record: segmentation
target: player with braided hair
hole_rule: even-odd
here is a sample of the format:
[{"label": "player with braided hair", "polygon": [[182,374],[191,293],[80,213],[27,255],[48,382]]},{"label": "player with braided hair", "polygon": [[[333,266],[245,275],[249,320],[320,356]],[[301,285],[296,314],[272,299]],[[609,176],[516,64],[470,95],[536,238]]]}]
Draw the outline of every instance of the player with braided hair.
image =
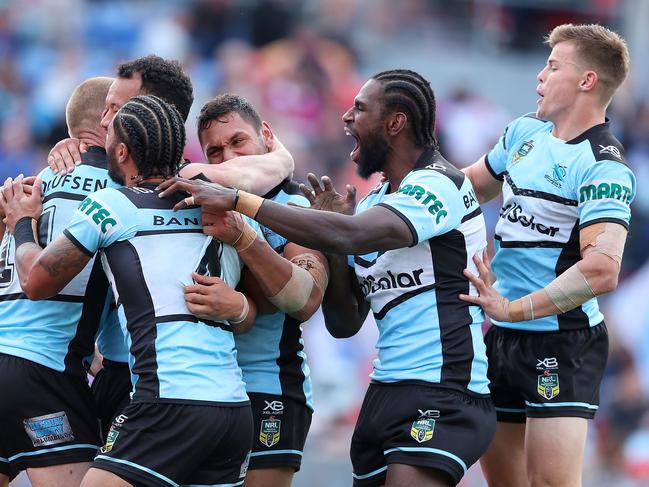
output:
[{"label": "player with braided hair", "polygon": [[[175,213],[172,207],[183,198],[161,199],[155,189],[166,175],[175,174],[185,142],[182,118],[175,108],[155,96],[135,96],[119,110],[107,130],[108,165],[113,176],[126,184],[126,188],[101,190],[86,197],[62,235],[42,250],[31,235],[31,220],[41,212],[38,190],[27,196],[16,183],[4,189],[2,205],[10,228],[16,237],[16,266],[22,287],[30,299],[43,299],[61,290],[98,251],[116,297],[120,321],[129,346],[133,389],[130,404],[115,418],[104,445],[81,484],[85,487],[123,487],[131,485],[241,485],[246,471],[252,433],[251,411],[235,352],[233,332],[243,330],[255,320],[257,306],[243,294],[233,289],[239,279],[242,265],[235,250],[202,233],[201,212],[195,205]],[[220,277],[222,313],[208,321],[196,318],[186,307],[183,290],[196,274]],[[161,151],[154,145],[168,139],[170,149]],[[174,260],[172,273],[164,264],[180,254],[183,258]],[[259,226],[251,220],[254,230],[261,233]]]},{"label": "player with braided hair", "polygon": [[459,294],[477,294],[463,272],[465,268],[475,269],[471,257],[486,248],[486,231],[483,217],[469,179],[441,156],[434,138],[435,100],[428,82],[418,74],[404,69],[379,73],[364,84],[351,107],[343,116],[346,132],[358,141],[351,155],[364,177],[381,170],[388,178],[359,202],[354,215],[354,189],[348,185],[346,195],[337,194],[329,178],[309,178],[314,191],[303,190],[313,207],[327,211],[290,207],[240,191],[198,181],[180,180],[163,182],[164,196],[176,190],[190,191],[205,213],[236,208],[292,242],[329,253],[330,279],[323,302],[326,325],[331,334],[342,339],[357,333],[371,308],[379,328],[378,355],[351,443],[354,486],[409,485],[436,487],[456,485],[467,470],[487,449],[495,430],[495,412],[489,396],[486,353],[480,329],[484,316],[480,308],[461,301]]}]

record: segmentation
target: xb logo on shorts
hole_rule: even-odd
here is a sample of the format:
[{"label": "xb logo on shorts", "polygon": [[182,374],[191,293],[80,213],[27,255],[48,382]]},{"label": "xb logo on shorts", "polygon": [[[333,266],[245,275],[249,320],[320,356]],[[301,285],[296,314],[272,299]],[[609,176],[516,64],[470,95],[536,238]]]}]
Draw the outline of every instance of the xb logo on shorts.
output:
[{"label": "xb logo on shorts", "polygon": [[435,427],[436,419],[440,417],[440,412],[437,410],[428,410],[424,411],[419,408],[419,419],[413,422],[410,433],[411,437],[419,443],[423,443],[432,439]]},{"label": "xb logo on shorts", "polygon": [[268,401],[264,400],[266,405],[263,409],[263,414],[283,414],[284,408],[283,402],[278,400]]},{"label": "xb logo on shorts", "polygon": [[269,448],[277,444],[280,440],[281,420],[276,419],[272,416],[267,419],[262,420],[261,424],[259,440],[265,446]]}]

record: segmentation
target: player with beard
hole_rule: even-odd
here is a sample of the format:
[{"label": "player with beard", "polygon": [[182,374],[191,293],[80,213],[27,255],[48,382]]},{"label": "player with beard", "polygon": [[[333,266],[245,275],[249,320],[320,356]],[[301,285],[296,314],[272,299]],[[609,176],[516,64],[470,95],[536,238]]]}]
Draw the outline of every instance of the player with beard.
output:
[{"label": "player with beard", "polygon": [[433,134],[435,123],[435,98],[427,80],[410,70],[395,70],[378,73],[361,88],[352,107],[342,116],[347,132],[359,142],[350,155],[364,177],[381,170],[388,179],[361,200],[353,216],[354,189],[348,186],[346,196],[336,193],[330,180],[324,177],[321,184],[310,176],[313,192],[305,191],[314,207],[333,211],[319,211],[289,207],[245,192],[203,182],[178,179],[161,184],[164,197],[178,190],[189,191],[205,213],[236,209],[293,242],[328,253],[331,276],[323,304],[328,330],[336,337],[349,337],[357,332],[371,308],[379,328],[378,356],[352,440],[351,453],[355,486],[454,486],[486,449],[495,431],[495,413],[488,394],[487,363],[481,328],[484,316],[480,308],[459,300],[459,294],[476,294],[462,270],[476,268],[470,257],[486,247],[485,223],[469,180],[441,156]]},{"label": "player with beard", "polygon": [[555,27],[546,40],[552,50],[546,65],[539,73],[537,91],[539,97],[537,111],[511,121],[497,145],[477,162],[465,170],[482,202],[503,194],[503,204],[496,227],[493,286],[488,262],[477,261],[481,276],[470,275],[481,297],[465,297],[469,302],[480,304],[495,324],[486,335],[491,388],[498,417],[496,437],[481,463],[490,486],[525,486],[580,487],[589,419],[593,418],[599,406],[599,388],[606,366],[608,351],[608,333],[595,296],[615,290],[631,215],[630,204],[636,192],[635,177],[624,159],[624,148],[611,132],[605,111],[630,69],[627,43],[617,34],[599,25],[565,25]]},{"label": "player with beard", "polygon": [[[107,94],[101,123],[104,128],[108,127],[117,111],[133,96],[148,94],[157,96],[176,107],[186,122],[193,100],[193,91],[191,81],[177,61],[171,61],[151,55],[120,64],[117,69],[117,75]],[[96,400],[104,438],[113,420],[128,403],[132,386],[128,366],[128,351],[124,344],[124,337],[118,325],[108,323],[98,331],[97,345],[103,367],[98,373],[91,387]],[[180,174],[190,178],[201,173],[206,177],[229,186],[243,187],[254,193],[265,194],[293,172],[293,161],[291,155],[275,137],[267,153],[260,157],[256,156],[242,157],[219,166],[203,164],[186,164]],[[48,159],[51,169],[64,175],[73,171],[86,145],[76,137],[60,141],[52,150]]]},{"label": "player with beard", "polygon": [[[3,206],[16,240],[16,267],[25,293],[32,299],[43,299],[61,290],[98,251],[116,296],[119,316],[129,344],[131,372],[135,379],[131,402],[114,421],[105,444],[81,484],[85,487],[122,487],[130,485],[240,485],[245,474],[252,432],[251,414],[234,347],[233,330],[249,326],[257,315],[254,303],[230,287],[237,284],[242,266],[235,250],[202,233],[199,208],[193,206],[175,214],[170,210],[177,201],[160,199],[154,187],[165,178],[177,173],[185,141],[184,124],[176,109],[155,96],[132,97],[117,113],[107,131],[108,161],[111,175],[128,186],[120,189],[105,189],[87,196],[62,234],[43,250],[34,242],[30,219],[41,212],[38,194],[25,195],[18,184],[5,185]],[[193,272],[221,277],[222,283],[220,297],[230,312],[215,321],[197,319],[186,307],[182,288],[190,283]]]},{"label": "player with beard", "polygon": [[[108,314],[109,286],[99,260],[92,259],[64,290],[46,300],[35,302],[29,300],[18,279],[15,258],[17,244],[13,235],[7,231],[0,246],[0,258],[3,262],[0,278],[0,387],[4,394],[0,406],[0,485],[6,485],[9,479],[24,469],[34,487],[59,487],[79,485],[101,443],[94,404],[86,376],[87,359],[94,353],[94,336],[98,326],[117,319],[115,313]],[[43,204],[38,216],[37,234],[39,243],[44,246],[62,233],[80,203],[88,194],[101,188],[118,186],[108,176],[104,146],[106,133],[99,125],[104,101],[112,78],[92,78],[80,84],[72,94],[66,107],[66,121],[70,135],[80,138],[89,148],[82,156],[85,165],[73,175],[55,175],[48,167],[41,172]],[[40,199],[41,184],[37,184],[34,190]],[[20,187],[23,180],[20,176],[14,183]],[[0,219],[5,217],[0,209]],[[14,184],[8,179],[7,186]]]},{"label": "player with beard", "polygon": [[[265,239],[259,238],[239,217],[233,226],[211,226],[208,232],[227,244],[250,233],[254,239],[248,247],[238,253],[247,266],[241,278],[247,289],[261,288],[253,297],[265,316],[259,316],[249,332],[235,336],[237,357],[251,402],[254,421],[253,445],[248,473],[245,480],[245,487],[289,487],[295,472],[300,469],[303,450],[312,415],[313,405],[310,374],[301,336],[301,326],[320,306],[328,277],[328,264],[323,254],[292,243],[268,229],[262,228]],[[198,120],[198,136],[208,161],[213,164],[221,164],[236,157],[267,153],[273,143],[274,135],[270,126],[243,97],[225,93],[206,103],[201,110]],[[197,284],[186,291],[187,306],[198,317],[220,311],[212,308],[220,289],[212,285],[213,277],[196,277]],[[265,196],[283,204],[309,205],[294,181],[287,179]],[[220,220],[211,215],[203,214],[203,221],[216,223]],[[252,279],[258,280],[260,287],[251,283]]]}]

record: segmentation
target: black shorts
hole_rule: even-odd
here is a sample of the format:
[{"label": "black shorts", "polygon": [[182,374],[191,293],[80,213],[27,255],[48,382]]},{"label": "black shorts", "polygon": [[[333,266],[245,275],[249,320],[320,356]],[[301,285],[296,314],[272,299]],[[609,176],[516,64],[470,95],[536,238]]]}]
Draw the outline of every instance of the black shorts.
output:
[{"label": "black shorts", "polygon": [[608,336],[606,326],[602,324],[589,328],[551,332],[528,332],[493,326],[488,330],[485,339],[489,364],[488,375],[490,387],[499,422],[525,423],[527,417],[537,418],[550,417],[572,417],[593,418],[599,404],[599,388],[606,365],[608,353]]},{"label": "black shorts", "polygon": [[107,437],[106,443],[97,455],[92,467],[110,471],[130,483],[139,486],[159,486],[232,484],[237,485],[242,482],[246,472],[249,458],[252,433],[252,417],[249,405],[233,406],[196,405],[184,403],[131,403],[114,420]]},{"label": "black shorts", "polygon": [[103,363],[103,367],[96,375],[91,386],[91,390],[97,405],[97,412],[101,425],[102,438],[105,440],[111,425],[113,421],[130,402],[130,393],[132,388],[131,379],[128,363],[114,362],[104,358]]},{"label": "black shorts", "polygon": [[99,428],[93,399],[88,385],[84,378],[73,377],[28,360],[0,353],[0,389],[2,396],[0,403],[0,473],[14,477],[23,469],[92,461],[101,443]]},{"label": "black shorts", "polygon": [[282,396],[258,393],[248,393],[251,403],[253,416],[254,432],[249,469],[286,468],[293,468],[296,472],[300,469],[304,445],[311,422],[312,412],[306,405]]},{"label": "black shorts", "polygon": [[485,452],[495,433],[496,419],[493,404],[488,396],[476,396],[441,387],[414,382],[371,383],[367,391],[352,438],[351,451],[354,485],[366,487],[384,485],[388,464],[403,464],[431,468],[445,473],[457,484],[467,470]]}]

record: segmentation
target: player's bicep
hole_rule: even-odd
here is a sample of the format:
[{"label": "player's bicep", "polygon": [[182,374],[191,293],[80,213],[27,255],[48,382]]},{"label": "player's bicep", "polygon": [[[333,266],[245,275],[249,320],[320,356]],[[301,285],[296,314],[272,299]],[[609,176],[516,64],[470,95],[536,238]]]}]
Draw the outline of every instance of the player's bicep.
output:
[{"label": "player's bicep", "polygon": [[315,283],[322,292],[326,289],[329,277],[329,265],[327,259],[323,253],[319,251],[311,249],[289,242],[284,248],[283,257],[294,264],[310,273]]},{"label": "player's bicep", "polygon": [[626,228],[621,224],[609,222],[599,222],[580,228],[580,251],[582,258],[588,254],[593,252],[603,254],[615,261],[619,265],[622,259],[625,244],[628,232]]},{"label": "player's bicep", "polygon": [[24,286],[30,290],[31,299],[41,299],[55,295],[63,289],[75,276],[79,274],[93,256],[72,241],[65,235],[61,235],[48,245],[40,254],[26,278]]},{"label": "player's bicep", "polygon": [[349,223],[354,229],[356,236],[353,254],[360,255],[375,251],[389,250],[411,246],[417,243],[417,232],[410,219],[396,208],[386,205],[376,205],[349,218]]},{"label": "player's bicep", "polygon": [[502,191],[502,180],[487,164],[486,156],[482,156],[478,161],[463,170],[463,171],[469,179],[474,189],[480,203],[488,202],[498,196]]}]

